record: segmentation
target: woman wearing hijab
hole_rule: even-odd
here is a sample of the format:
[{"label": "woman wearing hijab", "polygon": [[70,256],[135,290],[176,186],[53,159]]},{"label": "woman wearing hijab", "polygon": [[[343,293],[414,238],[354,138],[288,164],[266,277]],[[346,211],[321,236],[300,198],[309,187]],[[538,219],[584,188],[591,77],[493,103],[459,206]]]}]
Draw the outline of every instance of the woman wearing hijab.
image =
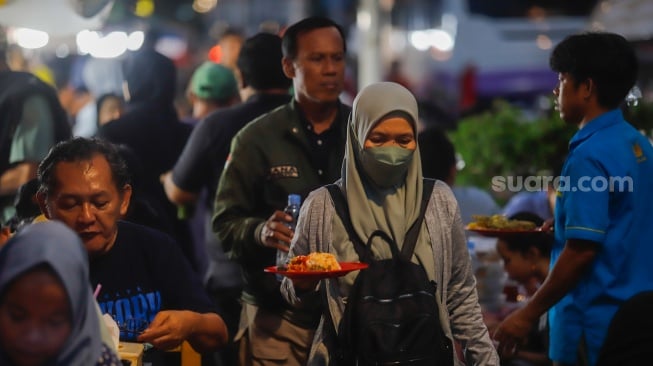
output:
[{"label": "woman wearing hijab", "polygon": [[[414,252],[413,261],[422,265],[430,280],[437,283],[437,297],[441,325],[446,336],[462,345],[465,361],[469,365],[499,365],[499,360],[482,319],[463,228],[457,203],[446,183],[437,180],[433,192],[424,192],[420,158],[416,137],[418,113],[416,100],[408,90],[396,83],[384,82],[370,85],[362,90],[354,101],[348,129],[347,144],[341,179],[336,182],[347,202],[353,228],[364,243],[375,230],[383,230],[401,248],[406,232],[419,216],[422,194],[431,194]],[[310,194],[302,207],[290,250],[289,256],[305,255],[312,252],[326,252],[335,255],[339,262],[351,262],[360,260],[337,213],[327,188],[319,188]],[[345,307],[343,300],[347,297],[358,272],[352,272],[343,277],[325,280],[327,286],[317,286],[317,280],[293,280],[285,278],[282,285],[282,291],[289,302],[296,306],[305,306],[322,296],[327,296],[329,316],[323,316],[317,329],[309,357],[308,365],[328,365],[334,362],[328,358],[334,354],[332,329],[338,329]],[[390,258],[393,254],[385,242],[376,236],[371,243],[371,250],[375,260]],[[324,324],[330,321],[336,324]]]},{"label": "woman wearing hijab", "polygon": [[0,251],[0,365],[16,366],[39,365],[57,366],[122,365],[115,354],[102,340],[101,331],[102,324],[90,286],[87,254],[78,236],[64,225],[58,222],[51,221],[27,226],[12,237]]}]

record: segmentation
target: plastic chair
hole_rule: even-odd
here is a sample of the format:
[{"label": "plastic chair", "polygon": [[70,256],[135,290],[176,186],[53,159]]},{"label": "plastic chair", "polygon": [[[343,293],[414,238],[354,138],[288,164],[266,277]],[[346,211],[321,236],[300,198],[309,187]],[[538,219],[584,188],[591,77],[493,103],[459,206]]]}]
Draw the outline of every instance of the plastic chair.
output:
[{"label": "plastic chair", "polygon": [[180,347],[181,357],[181,366],[201,366],[201,355],[195,351],[187,341],[184,341]]},{"label": "plastic chair", "polygon": [[[139,343],[121,342],[118,349],[120,360],[129,362],[131,366],[141,366],[143,357],[143,344]],[[170,352],[179,352],[181,361],[180,366],[201,366],[201,355],[195,351],[187,341],[184,341],[181,345],[169,351]]]},{"label": "plastic chair", "polygon": [[201,366],[201,355],[195,351],[187,341],[184,341],[181,345],[175,348],[167,351],[170,352],[180,352],[180,366]]}]

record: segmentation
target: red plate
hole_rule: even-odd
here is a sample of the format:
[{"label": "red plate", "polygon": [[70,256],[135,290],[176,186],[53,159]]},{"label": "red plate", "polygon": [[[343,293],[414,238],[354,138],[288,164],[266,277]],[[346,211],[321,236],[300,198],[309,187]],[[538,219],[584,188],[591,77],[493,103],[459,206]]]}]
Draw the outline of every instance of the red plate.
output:
[{"label": "red plate", "polygon": [[466,227],[466,230],[471,231],[483,236],[500,238],[503,237],[509,237],[523,235],[543,234],[552,233],[552,231],[548,232],[543,230],[539,227],[529,230],[511,230],[507,229],[473,228]]},{"label": "red plate", "polygon": [[350,272],[367,268],[369,264],[360,262],[340,262],[341,269],[332,271],[312,271],[302,272],[292,271],[278,270],[276,266],[269,266],[264,269],[265,272],[277,274],[291,278],[315,279],[319,279],[339,277],[343,276]]}]

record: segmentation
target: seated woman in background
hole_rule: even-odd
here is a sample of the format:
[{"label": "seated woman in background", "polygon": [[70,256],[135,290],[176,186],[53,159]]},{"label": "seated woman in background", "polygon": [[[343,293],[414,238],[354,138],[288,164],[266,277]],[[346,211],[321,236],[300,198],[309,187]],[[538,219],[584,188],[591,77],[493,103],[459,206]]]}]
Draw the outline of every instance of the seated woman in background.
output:
[{"label": "seated woman in background", "polygon": [[[551,249],[554,239],[553,235],[545,233],[530,234],[502,237],[497,240],[497,251],[503,260],[504,268],[510,279],[514,280],[524,287],[529,296],[533,294],[548,275]],[[511,365],[552,365],[547,355],[548,349],[548,335],[547,316],[545,313],[540,320],[539,326],[532,331],[524,345],[518,348],[513,355],[501,354],[502,364]],[[515,220],[533,221],[538,227],[542,226],[543,220],[538,215],[528,212],[518,212],[508,218]]]},{"label": "seated woman in background", "polygon": [[0,365],[16,366],[33,365],[72,366],[104,365],[117,366],[122,365],[115,353],[102,339],[102,324],[90,286],[87,254],[77,234],[61,223],[53,221],[28,225],[11,237],[0,251]]}]

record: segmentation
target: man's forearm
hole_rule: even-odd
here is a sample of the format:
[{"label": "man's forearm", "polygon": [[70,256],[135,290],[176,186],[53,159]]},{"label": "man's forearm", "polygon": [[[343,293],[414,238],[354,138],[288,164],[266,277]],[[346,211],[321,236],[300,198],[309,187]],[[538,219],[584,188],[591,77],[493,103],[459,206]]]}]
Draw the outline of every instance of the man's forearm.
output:
[{"label": "man's forearm", "polygon": [[192,192],[186,191],[178,187],[174,182],[172,178],[172,172],[168,172],[160,175],[160,181],[164,188],[166,195],[171,202],[175,204],[180,205],[191,204],[196,202],[198,198],[198,194]]},{"label": "man's forearm", "polygon": [[218,314],[212,313],[207,313],[201,314],[197,313],[194,322],[193,333],[189,336],[188,341],[195,351],[199,352],[199,353],[211,351],[224,347],[228,342],[230,336],[223,320]]},{"label": "man's forearm", "polygon": [[36,175],[38,164],[33,162],[23,162],[4,172],[0,177],[0,196],[14,195],[23,184],[36,177]]},{"label": "man's forearm", "polygon": [[258,257],[262,246],[257,238],[265,221],[256,217],[239,217],[232,214],[226,214],[222,213],[220,217],[213,219],[213,231],[222,242],[224,252],[230,252],[234,259],[247,261],[252,259],[248,256]]},{"label": "man's forearm", "polygon": [[560,300],[577,285],[581,278],[589,269],[599,249],[599,244],[594,242],[569,239],[555,265],[540,288],[536,292],[524,308],[530,318],[534,319],[538,318],[547,311]]}]

